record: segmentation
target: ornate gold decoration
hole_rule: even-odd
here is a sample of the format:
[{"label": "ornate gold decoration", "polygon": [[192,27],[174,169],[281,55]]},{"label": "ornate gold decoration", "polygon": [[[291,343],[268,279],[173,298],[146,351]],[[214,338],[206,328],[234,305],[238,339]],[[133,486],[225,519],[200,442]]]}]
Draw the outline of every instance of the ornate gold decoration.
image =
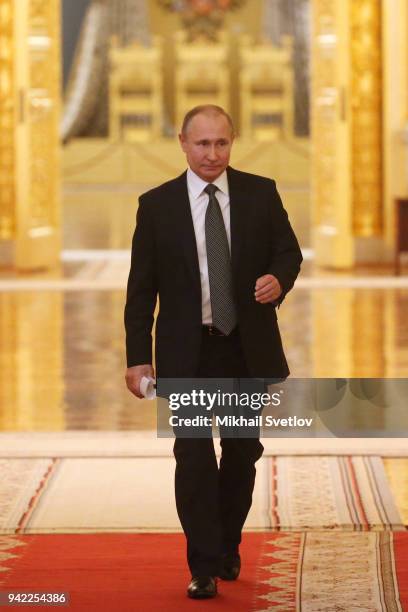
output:
[{"label": "ornate gold decoration", "polygon": [[282,47],[277,47],[269,43],[252,44],[248,36],[241,36],[240,54],[241,68],[240,72],[241,108],[241,136],[249,138],[255,137],[259,140],[293,137],[293,114],[294,97],[292,43],[291,37],[284,37]]},{"label": "ornate gold decoration", "polygon": [[0,239],[6,240],[12,238],[15,228],[15,217],[14,212],[15,190],[14,184],[15,174],[14,140],[15,118],[14,72],[13,43],[13,0],[3,0],[0,4],[0,37],[1,41],[0,48]]},{"label": "ornate gold decoration", "polygon": [[180,31],[175,34],[176,69],[175,78],[176,125],[178,129],[186,112],[196,105],[208,103],[218,104],[229,111],[230,77],[228,62],[228,38],[225,30],[220,33],[218,42],[204,41],[198,41],[189,42],[185,31]]},{"label": "ornate gold decoration", "polygon": [[222,28],[224,22],[225,14],[229,11],[239,8],[244,4],[245,0],[158,0],[159,5],[167,11],[177,13],[181,15],[183,24],[188,33],[189,40],[193,40],[201,36],[207,38],[216,40],[218,31]]},{"label": "ornate gold decoration", "polygon": [[350,4],[350,17],[351,65],[352,147],[353,232],[355,236],[372,236],[382,234],[382,126],[381,122],[382,106],[381,33],[381,0],[361,0]]},{"label": "ornate gold decoration", "polygon": [[122,138],[126,140],[146,141],[160,137],[163,112],[162,57],[162,40],[158,37],[154,37],[152,46],[146,47],[136,42],[126,46],[120,47],[116,38],[112,39],[109,57],[110,61],[109,90],[109,111],[110,115],[109,134],[110,138],[117,140]]}]

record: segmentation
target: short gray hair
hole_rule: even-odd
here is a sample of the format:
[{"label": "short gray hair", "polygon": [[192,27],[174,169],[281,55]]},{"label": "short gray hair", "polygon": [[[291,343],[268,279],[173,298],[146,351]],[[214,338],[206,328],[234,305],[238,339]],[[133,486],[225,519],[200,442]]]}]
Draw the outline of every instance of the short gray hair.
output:
[{"label": "short gray hair", "polygon": [[209,116],[224,116],[227,120],[231,128],[232,135],[235,133],[233,122],[231,116],[221,107],[217,105],[209,104],[199,105],[195,107],[188,111],[183,120],[181,131],[184,136],[186,134],[188,127],[191,121],[195,116],[199,114],[203,114]]}]

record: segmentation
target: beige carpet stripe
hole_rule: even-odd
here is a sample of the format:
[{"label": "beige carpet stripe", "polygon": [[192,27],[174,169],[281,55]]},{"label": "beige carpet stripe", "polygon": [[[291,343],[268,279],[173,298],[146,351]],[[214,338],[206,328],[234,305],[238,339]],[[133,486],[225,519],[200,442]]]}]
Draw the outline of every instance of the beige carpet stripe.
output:
[{"label": "beige carpet stripe", "polygon": [[[99,458],[73,459],[60,459],[58,468],[25,524],[22,532],[27,533],[71,533],[111,531],[146,532],[163,530],[180,531],[181,527],[176,511],[174,496],[174,477],[175,461],[169,458]],[[264,529],[269,527],[268,509],[268,481],[267,462],[260,461],[258,468],[258,474],[252,507],[245,526],[250,529]]]}]

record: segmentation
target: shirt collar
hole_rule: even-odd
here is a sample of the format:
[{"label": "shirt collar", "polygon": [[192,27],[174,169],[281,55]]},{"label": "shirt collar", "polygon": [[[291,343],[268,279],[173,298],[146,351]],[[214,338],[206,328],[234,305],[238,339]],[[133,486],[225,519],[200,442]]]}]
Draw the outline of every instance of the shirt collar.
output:
[{"label": "shirt collar", "polygon": [[[197,199],[203,192],[208,183],[199,177],[195,172],[188,168],[187,173],[187,182],[188,188],[190,192],[194,199]],[[213,183],[223,193],[228,196],[229,194],[228,179],[226,169]]]}]

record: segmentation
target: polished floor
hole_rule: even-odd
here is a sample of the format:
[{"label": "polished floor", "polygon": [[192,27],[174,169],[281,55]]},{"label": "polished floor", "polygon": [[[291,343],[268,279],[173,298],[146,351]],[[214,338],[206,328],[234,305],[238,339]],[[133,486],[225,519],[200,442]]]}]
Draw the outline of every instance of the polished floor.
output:
[{"label": "polished floor", "polygon": [[[0,318],[1,340],[0,367],[0,430],[133,429],[154,427],[154,416],[147,410],[140,410],[137,400],[128,392],[124,382],[125,361],[123,315],[125,290],[93,290],[91,282],[88,290],[74,291],[46,290],[0,291]],[[402,378],[408,375],[408,289],[319,289],[295,289],[288,297],[278,314],[284,344],[293,377],[371,377]]]}]

